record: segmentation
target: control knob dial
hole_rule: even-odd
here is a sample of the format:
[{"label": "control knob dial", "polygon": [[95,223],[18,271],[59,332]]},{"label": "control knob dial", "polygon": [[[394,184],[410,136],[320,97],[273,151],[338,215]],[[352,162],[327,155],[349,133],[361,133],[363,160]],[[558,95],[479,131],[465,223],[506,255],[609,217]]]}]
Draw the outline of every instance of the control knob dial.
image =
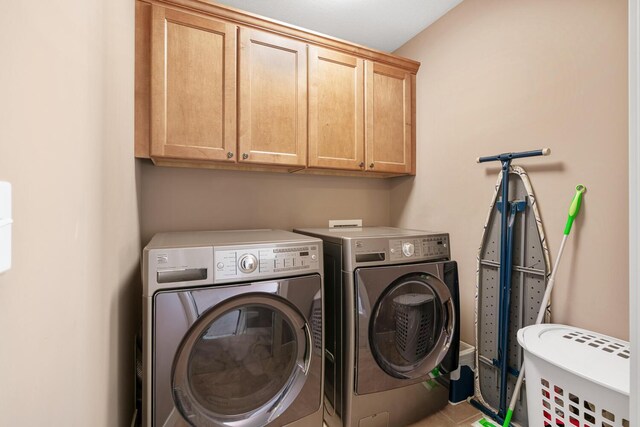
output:
[{"label": "control knob dial", "polygon": [[413,243],[409,242],[404,242],[402,245],[402,250],[403,254],[407,257],[410,257],[414,255],[415,251],[415,247]]},{"label": "control knob dial", "polygon": [[245,254],[240,257],[239,262],[239,269],[244,273],[251,273],[256,270],[258,264],[257,259],[254,255],[250,254]]}]

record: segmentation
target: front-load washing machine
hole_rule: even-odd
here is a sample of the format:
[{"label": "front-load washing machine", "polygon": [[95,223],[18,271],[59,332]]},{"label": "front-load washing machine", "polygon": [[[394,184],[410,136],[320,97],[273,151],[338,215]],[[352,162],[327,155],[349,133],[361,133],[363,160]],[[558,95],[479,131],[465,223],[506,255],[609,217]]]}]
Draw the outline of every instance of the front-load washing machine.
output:
[{"label": "front-load washing machine", "polygon": [[322,264],[322,240],[278,230],[165,233],[155,235],[143,252],[143,423],[145,427],[206,426],[219,427],[322,426],[323,331]]},{"label": "front-load washing machine", "polygon": [[444,407],[448,401],[447,374],[457,368],[459,345],[459,305],[457,264],[450,260],[449,234],[383,227],[360,228],[302,229],[294,231],[323,239],[325,278],[325,422],[331,427],[399,427],[413,423]]}]

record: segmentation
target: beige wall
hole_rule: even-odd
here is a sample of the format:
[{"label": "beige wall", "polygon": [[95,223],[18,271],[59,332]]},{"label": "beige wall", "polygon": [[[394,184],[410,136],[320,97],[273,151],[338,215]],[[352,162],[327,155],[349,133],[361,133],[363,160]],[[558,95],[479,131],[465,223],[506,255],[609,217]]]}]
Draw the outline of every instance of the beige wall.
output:
[{"label": "beige wall", "polygon": [[389,225],[389,180],[324,176],[292,175],[288,174],[188,169],[157,167],[146,161],[141,169],[141,229],[143,245],[147,243],[154,233],[165,231],[265,228],[291,229],[297,227],[327,227],[329,219],[343,219],[362,218],[365,225]]},{"label": "beige wall", "polygon": [[391,192],[391,219],[397,225],[450,231],[454,258],[460,262],[462,305],[462,338],[472,343],[476,254],[499,165],[475,164],[477,156],[548,147],[552,149],[551,157],[516,161],[528,171],[537,196],[553,258],[557,252],[574,186],[580,182],[588,187],[582,211],[571,236],[555,283],[553,320],[627,339],[628,335],[627,26],[627,2],[623,0],[466,0],[396,52],[423,62],[417,78],[417,134],[418,144],[417,177],[393,180]]},{"label": "beige wall", "polygon": [[0,81],[3,85],[0,106],[0,179],[12,182],[14,192],[13,269],[0,276],[0,426],[126,426],[132,415],[132,344],[140,298],[138,279],[139,237],[133,145],[133,0],[61,0],[53,2],[7,2],[0,17]]},{"label": "beige wall", "polygon": [[55,2],[13,2],[4,8],[0,21],[0,81],[4,84],[0,109],[0,179],[14,183],[14,269],[0,276],[0,362],[0,425],[124,426],[132,416],[131,343],[139,311],[138,263],[140,246],[156,231],[219,228],[322,226],[330,218],[363,218],[368,226],[388,224],[448,230],[452,233],[454,256],[461,262],[465,339],[471,342],[475,252],[497,170],[473,163],[477,155],[547,146],[554,150],[553,157],[519,162],[528,167],[537,192],[553,252],[557,251],[566,209],[574,185],[580,181],[589,187],[584,209],[566,254],[555,297],[555,319],[626,338],[627,321],[626,2],[619,0],[528,1],[468,0],[402,48],[401,53],[424,63],[418,77],[418,177],[405,179],[379,180],[160,168],[133,161],[133,2],[129,0],[62,0]]}]

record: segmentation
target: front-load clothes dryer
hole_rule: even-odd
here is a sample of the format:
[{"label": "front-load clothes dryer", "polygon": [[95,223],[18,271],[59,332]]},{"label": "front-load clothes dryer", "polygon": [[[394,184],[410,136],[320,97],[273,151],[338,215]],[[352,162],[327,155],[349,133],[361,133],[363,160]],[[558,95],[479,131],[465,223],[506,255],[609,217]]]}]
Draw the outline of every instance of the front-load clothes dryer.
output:
[{"label": "front-load clothes dryer", "polygon": [[447,376],[458,367],[459,335],[459,300],[457,264],[450,260],[449,234],[383,227],[360,228],[302,229],[294,231],[323,239],[325,278],[325,421],[329,427],[399,427],[411,424],[443,408],[448,401]]},{"label": "front-load clothes dryer", "polygon": [[278,230],[252,230],[248,231],[165,233],[155,235],[143,252],[143,426],[148,427],[206,426],[211,427],[256,427],[271,426],[322,427],[323,357],[322,240]]}]

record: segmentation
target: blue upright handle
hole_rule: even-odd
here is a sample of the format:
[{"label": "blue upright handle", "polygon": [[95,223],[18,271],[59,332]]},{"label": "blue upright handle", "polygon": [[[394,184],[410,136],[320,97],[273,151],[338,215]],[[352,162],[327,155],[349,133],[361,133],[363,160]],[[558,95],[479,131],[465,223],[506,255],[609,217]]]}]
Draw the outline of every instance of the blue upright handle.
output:
[{"label": "blue upright handle", "polygon": [[509,161],[513,159],[529,157],[540,156],[548,156],[552,151],[548,148],[541,148],[543,149],[522,152],[510,153],[505,153],[497,155],[481,157],[477,158],[477,163],[482,163],[492,161],[499,161],[503,162],[505,161]]}]

